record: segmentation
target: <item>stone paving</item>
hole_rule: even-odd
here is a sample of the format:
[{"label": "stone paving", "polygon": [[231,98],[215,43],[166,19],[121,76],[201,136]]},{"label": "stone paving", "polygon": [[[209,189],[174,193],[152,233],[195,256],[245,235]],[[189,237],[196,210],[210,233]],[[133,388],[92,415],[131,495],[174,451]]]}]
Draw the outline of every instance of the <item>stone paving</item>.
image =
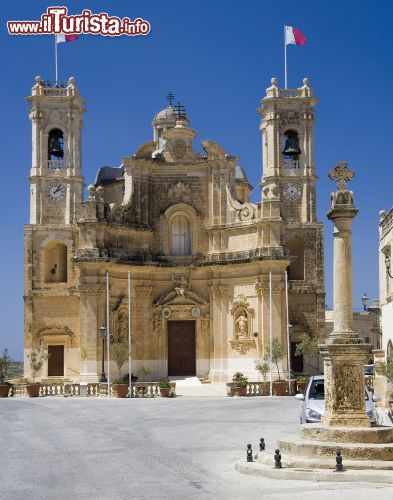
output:
[{"label": "stone paving", "polygon": [[317,496],[319,500],[331,499],[338,495],[341,499],[393,499],[393,487],[385,485],[342,483],[338,484],[297,481],[281,481],[238,474],[234,469],[236,461],[245,456],[246,444],[250,441],[256,451],[260,436],[264,437],[268,447],[273,448],[277,439],[297,437],[299,403],[292,398],[225,398],[221,397],[189,398],[182,396],[172,399],[144,399],[122,400],[99,398],[14,398],[0,400],[0,499],[28,500],[33,499],[161,499],[165,500],[200,499],[313,499]]}]

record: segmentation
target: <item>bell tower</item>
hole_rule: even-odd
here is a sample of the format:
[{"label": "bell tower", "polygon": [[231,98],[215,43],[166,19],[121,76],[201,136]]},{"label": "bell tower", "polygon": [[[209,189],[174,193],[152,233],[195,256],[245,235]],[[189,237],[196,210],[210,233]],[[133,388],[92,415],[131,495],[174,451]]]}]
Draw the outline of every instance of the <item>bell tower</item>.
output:
[{"label": "bell tower", "polygon": [[30,175],[30,224],[73,224],[77,219],[77,211],[83,197],[83,179],[81,171],[81,145],[82,115],[84,111],[84,102],[80,97],[72,76],[66,83],[58,82],[45,82],[37,75],[31,94],[27,99],[30,104],[30,118],[32,122],[32,165]]},{"label": "bell tower", "polygon": [[272,85],[266,91],[266,95],[262,100],[259,112],[262,116],[261,125],[263,148],[263,163],[262,190],[264,198],[280,200],[282,218],[288,222],[316,222],[316,193],[315,188],[316,180],[313,149],[314,145],[314,107],[318,100],[314,98],[306,77],[303,81],[303,86],[297,89],[278,89],[276,77],[271,79]]}]

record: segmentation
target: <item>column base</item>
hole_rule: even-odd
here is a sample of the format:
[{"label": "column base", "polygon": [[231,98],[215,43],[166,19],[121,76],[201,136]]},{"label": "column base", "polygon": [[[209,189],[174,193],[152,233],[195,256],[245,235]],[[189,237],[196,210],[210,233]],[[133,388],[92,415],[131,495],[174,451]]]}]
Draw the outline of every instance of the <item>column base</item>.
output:
[{"label": "column base", "polygon": [[343,415],[341,416],[336,414],[334,415],[324,415],[321,419],[321,423],[325,425],[339,427],[372,427],[369,418],[365,415]]}]

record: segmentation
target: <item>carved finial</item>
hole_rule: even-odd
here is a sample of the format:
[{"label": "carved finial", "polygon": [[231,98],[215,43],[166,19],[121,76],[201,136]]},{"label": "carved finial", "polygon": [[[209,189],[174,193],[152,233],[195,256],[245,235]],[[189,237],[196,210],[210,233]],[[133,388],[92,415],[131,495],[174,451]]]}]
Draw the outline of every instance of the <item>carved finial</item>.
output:
[{"label": "carved finial", "polygon": [[351,181],[355,175],[354,171],[348,168],[348,162],[339,162],[334,169],[330,170],[328,175],[330,179],[337,182],[337,187],[340,191],[345,190],[347,186],[346,182]]},{"label": "carved finial", "polygon": [[42,81],[41,77],[37,75],[35,78],[35,80],[38,85],[42,85]]},{"label": "carved finial", "polygon": [[380,210],[379,213],[380,220],[384,219],[384,218],[386,215],[386,211],[384,210]]},{"label": "carved finial", "polygon": [[96,189],[94,185],[90,184],[87,189],[89,194],[89,200],[93,200],[95,199]]},{"label": "carved finial", "polygon": [[104,201],[103,198],[104,190],[103,186],[98,186],[96,189],[96,194],[99,202],[100,201]]},{"label": "carved finial", "polygon": [[272,78],[271,79],[271,83],[273,87],[274,85],[274,87],[278,85],[276,85],[277,83],[277,79],[278,78],[274,77]]},{"label": "carved finial", "polygon": [[304,86],[308,87],[309,85],[309,79],[307,78],[303,78],[303,82]]},{"label": "carved finial", "polygon": [[73,86],[75,85],[75,78],[71,76],[68,81],[68,85]]}]

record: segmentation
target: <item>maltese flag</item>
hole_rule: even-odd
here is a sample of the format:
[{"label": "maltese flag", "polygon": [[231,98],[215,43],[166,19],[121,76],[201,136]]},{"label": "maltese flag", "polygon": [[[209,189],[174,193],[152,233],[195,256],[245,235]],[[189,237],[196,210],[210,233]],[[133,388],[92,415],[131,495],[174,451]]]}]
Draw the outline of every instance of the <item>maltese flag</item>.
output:
[{"label": "maltese flag", "polygon": [[285,26],[285,44],[305,45],[306,44],[306,40],[305,36],[301,31],[294,27],[289,26]]},{"label": "maltese flag", "polygon": [[58,34],[60,35],[56,35],[56,43],[68,42],[73,41],[78,39],[78,35],[74,34],[67,35],[63,34]]}]

